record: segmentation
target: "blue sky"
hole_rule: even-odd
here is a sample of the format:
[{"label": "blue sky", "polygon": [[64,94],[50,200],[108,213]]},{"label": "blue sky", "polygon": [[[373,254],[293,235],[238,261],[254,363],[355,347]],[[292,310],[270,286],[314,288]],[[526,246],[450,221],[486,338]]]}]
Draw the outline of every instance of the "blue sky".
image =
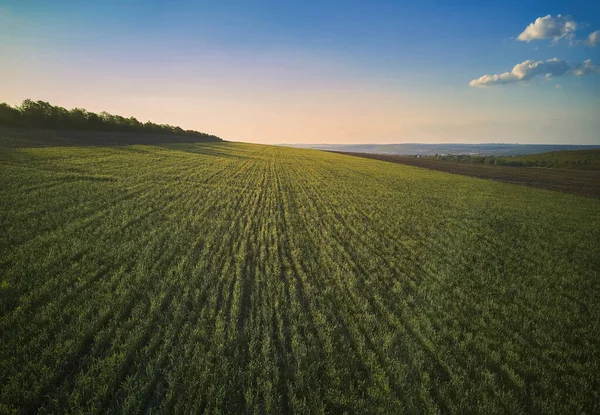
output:
[{"label": "blue sky", "polygon": [[[0,100],[15,104],[26,98],[40,99],[68,107],[86,107],[206,131],[237,141],[276,143],[507,142],[586,143],[600,144],[600,77],[594,70],[600,63],[600,45],[593,46],[587,36],[600,28],[600,2],[490,2],[317,1],[105,1],[101,2],[0,0],[0,51],[4,63],[0,69]],[[564,16],[577,27],[563,37],[521,41],[516,38],[536,19],[549,15],[553,19]],[[555,57],[567,63],[570,69],[545,78],[540,70],[510,75],[511,68],[525,61],[544,62]],[[485,75],[505,74],[500,81],[481,81],[476,87],[468,84]],[[592,66],[580,70],[589,58]]]}]

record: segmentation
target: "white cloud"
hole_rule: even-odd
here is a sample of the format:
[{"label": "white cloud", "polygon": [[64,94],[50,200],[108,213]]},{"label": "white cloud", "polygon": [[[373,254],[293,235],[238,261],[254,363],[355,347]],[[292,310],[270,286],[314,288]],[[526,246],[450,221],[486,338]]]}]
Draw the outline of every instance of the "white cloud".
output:
[{"label": "white cloud", "polygon": [[557,89],[562,89],[563,88],[561,84],[556,84],[555,87]]},{"label": "white cloud", "polygon": [[548,78],[555,76],[560,76],[569,70],[569,65],[564,61],[556,58],[545,61],[536,61],[528,60],[514,66],[510,72],[505,72],[501,74],[485,75],[470,82],[470,86],[485,86],[489,85],[513,83],[528,80],[538,75],[544,75]]},{"label": "white cloud", "polygon": [[595,32],[590,33],[585,43],[590,46],[596,46],[600,40],[600,30],[593,31]]},{"label": "white cloud", "polygon": [[574,76],[579,76],[595,74],[600,74],[600,66],[593,65],[590,58],[581,64],[573,65],[571,72]]},{"label": "white cloud", "polygon": [[550,15],[537,18],[533,23],[529,24],[525,30],[518,36],[518,40],[528,42],[534,40],[547,39],[552,38],[556,41],[562,38],[567,37],[572,38],[577,27],[577,23],[568,16],[557,15],[555,18]]},{"label": "white cloud", "polygon": [[527,81],[537,76],[544,75],[547,80],[557,76],[570,75],[579,76],[600,73],[600,67],[593,65],[589,59],[581,64],[571,65],[560,59],[554,58],[544,61],[536,61],[528,60],[514,66],[510,72],[505,72],[500,74],[484,75],[477,79],[472,80],[469,85],[475,87],[480,87],[503,84],[516,83]]}]

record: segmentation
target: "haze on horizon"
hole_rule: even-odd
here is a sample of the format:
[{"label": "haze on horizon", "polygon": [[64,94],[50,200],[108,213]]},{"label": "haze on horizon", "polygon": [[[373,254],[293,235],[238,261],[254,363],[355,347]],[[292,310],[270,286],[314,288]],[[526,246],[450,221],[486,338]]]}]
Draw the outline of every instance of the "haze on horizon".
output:
[{"label": "haze on horizon", "polygon": [[228,140],[271,144],[288,143],[492,143],[600,144],[600,3],[590,1],[519,1],[509,0],[501,5],[466,0],[461,5],[431,2],[384,1],[374,5],[359,0],[314,2],[236,1],[219,2],[114,0],[101,2],[0,0],[0,101],[16,104],[27,98],[46,101],[69,108],[79,107],[194,129],[223,137]]}]

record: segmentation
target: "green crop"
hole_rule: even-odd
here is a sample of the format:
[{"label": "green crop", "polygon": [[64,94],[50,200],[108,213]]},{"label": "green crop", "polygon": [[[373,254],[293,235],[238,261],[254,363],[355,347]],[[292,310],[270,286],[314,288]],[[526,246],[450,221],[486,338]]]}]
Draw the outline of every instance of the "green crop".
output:
[{"label": "green crop", "polygon": [[0,149],[0,412],[105,413],[187,413],[205,411],[209,413],[467,413],[592,413],[600,410],[600,200],[319,151],[233,143]]}]

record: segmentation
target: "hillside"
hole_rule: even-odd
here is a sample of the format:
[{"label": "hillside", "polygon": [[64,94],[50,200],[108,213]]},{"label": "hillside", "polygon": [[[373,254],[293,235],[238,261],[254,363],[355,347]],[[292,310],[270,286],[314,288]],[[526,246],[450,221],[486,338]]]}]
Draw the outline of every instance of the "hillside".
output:
[{"label": "hillside", "polygon": [[0,413],[137,412],[318,413],[466,413],[592,413],[600,411],[600,200],[321,151],[234,143],[157,143],[146,145],[1,148],[0,159]]},{"label": "hillside", "polygon": [[209,143],[222,142],[222,140],[204,136],[164,134],[160,133],[144,133],[109,131],[97,131],[69,129],[65,130],[20,128],[0,128],[0,148],[23,148],[57,146],[67,147],[72,146],[82,147],[91,146],[102,146],[145,145],[159,145],[173,143]]}]

